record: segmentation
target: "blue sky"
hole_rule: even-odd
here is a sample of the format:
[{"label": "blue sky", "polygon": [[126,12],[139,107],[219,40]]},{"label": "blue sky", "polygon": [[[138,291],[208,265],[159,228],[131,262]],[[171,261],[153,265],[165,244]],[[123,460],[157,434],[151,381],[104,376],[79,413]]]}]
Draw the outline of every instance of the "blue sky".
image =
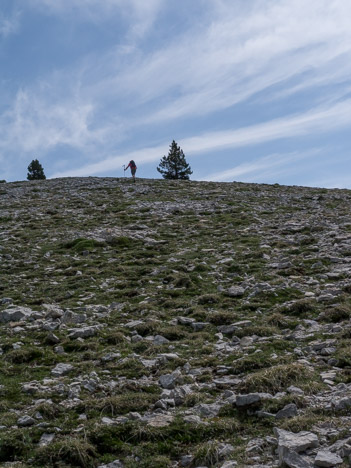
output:
[{"label": "blue sky", "polygon": [[122,166],[133,158],[137,164],[139,177],[158,178],[157,165],[174,138],[180,146],[193,170],[192,180],[234,181],[351,188],[351,2],[347,0],[25,0],[0,0],[0,178],[10,181],[26,179],[27,167],[32,159],[39,159],[48,177],[85,176],[123,176]]}]

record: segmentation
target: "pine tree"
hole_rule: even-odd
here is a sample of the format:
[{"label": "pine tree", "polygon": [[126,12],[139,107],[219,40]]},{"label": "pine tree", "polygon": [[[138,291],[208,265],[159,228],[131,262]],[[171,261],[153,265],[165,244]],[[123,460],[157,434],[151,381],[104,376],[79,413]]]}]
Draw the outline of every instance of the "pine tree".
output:
[{"label": "pine tree", "polygon": [[168,179],[184,179],[188,180],[190,175],[193,173],[189,165],[185,159],[184,153],[174,140],[173,140],[170,146],[169,152],[167,156],[163,156],[158,167],[157,166],[157,171],[161,173],[163,178]]},{"label": "pine tree", "polygon": [[33,180],[46,179],[42,165],[41,165],[37,159],[35,159],[29,164],[28,169],[27,179],[29,180]]}]

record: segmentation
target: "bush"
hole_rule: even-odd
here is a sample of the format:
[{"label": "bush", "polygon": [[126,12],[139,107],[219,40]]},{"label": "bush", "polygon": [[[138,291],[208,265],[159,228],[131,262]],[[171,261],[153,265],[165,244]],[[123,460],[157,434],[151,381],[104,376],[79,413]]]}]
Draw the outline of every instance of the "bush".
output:
[{"label": "bush", "polygon": [[77,466],[85,468],[92,468],[96,466],[95,460],[96,454],[94,446],[84,440],[69,436],[68,436],[49,445],[38,450],[35,456],[35,461],[42,466],[47,466],[49,461],[50,466],[57,466],[60,462],[64,462],[72,466]]},{"label": "bush", "polygon": [[92,249],[97,247],[103,245],[102,243],[97,241],[93,239],[78,238],[76,239],[68,242],[64,244],[64,247],[75,251],[80,253],[86,250]]},{"label": "bush", "polygon": [[20,347],[22,348],[18,349],[8,352],[6,356],[7,360],[8,360],[13,363],[17,364],[28,363],[37,359],[42,358],[44,353],[42,352],[44,351],[39,348],[29,347]]}]

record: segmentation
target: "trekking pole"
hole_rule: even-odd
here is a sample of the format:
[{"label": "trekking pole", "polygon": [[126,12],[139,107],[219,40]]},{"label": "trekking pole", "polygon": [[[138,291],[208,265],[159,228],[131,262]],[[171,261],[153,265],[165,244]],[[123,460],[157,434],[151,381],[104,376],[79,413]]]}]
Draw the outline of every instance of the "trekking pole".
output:
[{"label": "trekking pole", "polygon": [[124,178],[125,176],[125,165],[123,165],[124,173]]}]

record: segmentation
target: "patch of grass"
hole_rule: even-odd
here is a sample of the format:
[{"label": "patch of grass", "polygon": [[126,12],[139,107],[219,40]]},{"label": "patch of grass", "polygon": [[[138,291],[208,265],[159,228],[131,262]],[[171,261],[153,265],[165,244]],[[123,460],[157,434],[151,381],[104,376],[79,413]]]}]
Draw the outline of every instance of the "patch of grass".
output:
[{"label": "patch of grass", "polygon": [[194,455],[194,460],[195,466],[202,465],[206,465],[213,466],[219,462],[220,460],[218,449],[218,444],[213,441],[208,441],[210,442],[205,442],[198,446]]},{"label": "patch of grass", "polygon": [[344,304],[330,308],[327,309],[320,314],[320,319],[324,322],[331,323],[329,322],[337,323],[345,320],[349,320],[351,315],[351,313],[350,306],[346,305],[347,304]]},{"label": "patch of grass", "polygon": [[151,393],[138,392],[138,393],[127,392],[120,395],[116,395],[104,398],[95,399],[93,398],[85,400],[82,404],[82,408],[86,411],[98,411],[102,414],[114,417],[133,411],[136,412],[148,410],[152,404],[153,404],[159,399],[158,395]]},{"label": "patch of grass", "polygon": [[262,337],[268,337],[279,334],[281,332],[277,328],[272,326],[266,325],[251,325],[235,332],[235,335],[241,338],[245,336],[250,336],[254,335]]},{"label": "patch of grass", "polygon": [[69,436],[65,436],[45,447],[40,448],[35,452],[34,462],[40,466],[47,466],[48,462],[52,466],[56,466],[63,462],[75,467],[92,468],[96,467],[96,452],[94,446],[85,440],[75,437]]},{"label": "patch of grass", "polygon": [[71,249],[75,252],[80,253],[86,250],[90,250],[103,245],[104,244],[93,239],[79,238],[78,238],[71,241],[67,242],[62,246],[67,249]]},{"label": "patch of grass", "polygon": [[321,424],[326,420],[330,421],[330,415],[325,414],[325,415],[319,413],[312,410],[307,410],[305,414],[297,416],[293,418],[283,420],[278,424],[280,428],[293,432],[308,431],[312,430],[312,427],[317,423]]},{"label": "patch of grass", "polygon": [[207,318],[209,322],[216,326],[227,325],[228,325],[234,322],[239,319],[238,315],[234,312],[224,311],[216,311],[214,312],[210,312],[206,318]]},{"label": "patch of grass", "polygon": [[206,294],[199,297],[198,298],[198,304],[204,305],[211,304],[215,304],[219,302],[220,300],[219,296],[214,294]]},{"label": "patch of grass", "polygon": [[302,384],[306,384],[313,379],[313,372],[305,366],[297,363],[287,364],[274,366],[254,373],[248,376],[244,382],[240,386],[241,393],[261,392],[276,393],[284,390],[291,385],[301,386]]},{"label": "patch of grass", "polygon": [[[238,374],[247,373],[258,370],[263,369],[270,368],[275,365],[277,365],[277,360],[271,357],[272,351],[269,351],[251,354],[242,358],[234,360],[231,364],[230,374]],[[285,361],[290,361],[291,357],[287,356],[283,356],[278,360],[279,364],[281,364]]]},{"label": "patch of grass", "polygon": [[115,248],[130,248],[132,247],[140,244],[141,243],[136,240],[125,236],[122,236],[118,237],[113,237],[107,240],[108,245]]},{"label": "patch of grass", "polygon": [[114,345],[118,345],[126,342],[126,339],[124,335],[121,331],[111,329],[107,329],[109,330],[104,331],[102,337],[104,341],[108,344]]},{"label": "patch of grass", "polygon": [[28,430],[17,430],[13,429],[6,432],[0,430],[0,462],[7,462],[14,461],[20,459],[27,460],[28,455],[32,449],[33,439],[33,434],[30,434]]},{"label": "patch of grass", "polygon": [[297,300],[289,304],[282,306],[279,310],[280,313],[284,315],[285,314],[290,316],[305,317],[311,318],[313,313],[316,311],[316,307],[315,303],[309,300],[304,299],[300,300]]},{"label": "patch of grass", "polygon": [[281,328],[292,328],[296,327],[296,322],[291,320],[291,318],[287,317],[282,313],[281,313],[277,311],[266,317],[266,321],[268,325],[272,325]]},{"label": "patch of grass", "polygon": [[6,354],[6,359],[11,362],[17,364],[29,363],[41,359],[44,355],[43,350],[37,347],[22,346],[21,348],[10,351]]},{"label": "patch of grass", "polygon": [[351,350],[348,342],[345,347],[340,347],[335,355],[335,356],[338,361],[338,367],[343,368],[351,368]]}]

